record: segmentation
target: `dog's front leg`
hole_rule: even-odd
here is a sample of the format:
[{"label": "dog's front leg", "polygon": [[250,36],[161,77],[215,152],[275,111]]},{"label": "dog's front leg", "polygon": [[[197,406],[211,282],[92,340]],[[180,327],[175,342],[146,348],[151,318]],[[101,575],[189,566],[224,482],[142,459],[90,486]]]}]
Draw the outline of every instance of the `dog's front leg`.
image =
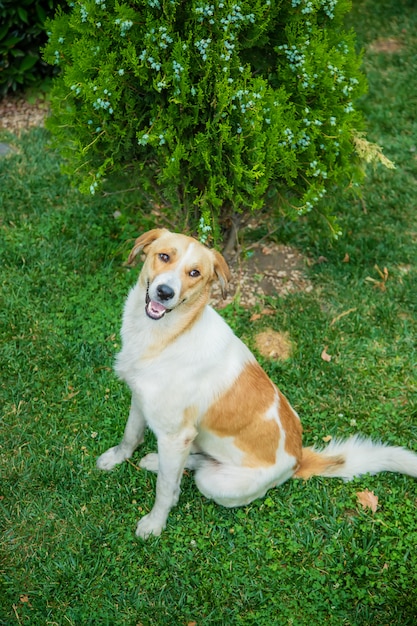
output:
[{"label": "dog's front leg", "polygon": [[145,420],[141,409],[139,400],[132,394],[131,406],[123,437],[119,444],[110,448],[97,459],[97,468],[104,470],[110,470],[116,465],[131,457],[138,445],[143,442],[145,427]]},{"label": "dog's front leg", "polygon": [[196,429],[186,429],[175,435],[164,435],[158,437],[158,473],[155,502],[151,512],[142,518],[137,525],[136,535],[144,539],[151,535],[158,536],[165,527],[167,518],[171,508],[178,502],[180,491],[180,484],[185,464],[191,448],[192,442],[197,434]]}]

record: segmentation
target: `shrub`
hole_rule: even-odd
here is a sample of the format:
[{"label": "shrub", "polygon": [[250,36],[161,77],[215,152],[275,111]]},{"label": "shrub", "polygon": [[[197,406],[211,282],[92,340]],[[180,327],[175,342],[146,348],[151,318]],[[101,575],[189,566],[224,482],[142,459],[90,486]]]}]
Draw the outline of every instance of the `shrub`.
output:
[{"label": "shrub", "polygon": [[156,196],[160,194],[175,212],[179,226],[198,230],[203,239],[219,233],[219,227],[228,227],[236,214],[246,215],[267,205],[269,211],[277,207],[291,217],[311,211],[315,206],[330,212],[321,198],[335,186],[351,186],[359,181],[362,172],[355,154],[354,135],[364,124],[354,102],[366,89],[353,32],[344,29],[343,20],[350,7],[350,0],[188,0],[83,0],[75,3],[69,15],[61,12],[49,23],[50,37],[44,53],[48,62],[62,68],[52,93],[52,113],[48,125],[66,160],[66,170],[78,180],[83,191],[95,193],[109,174],[123,171],[139,187]]},{"label": "shrub", "polygon": [[48,16],[52,16],[60,0],[0,0],[0,95],[25,87],[34,85],[42,80],[47,75],[51,74],[51,68],[42,59],[40,53],[40,47],[46,43],[46,36],[44,26],[45,21]]}]

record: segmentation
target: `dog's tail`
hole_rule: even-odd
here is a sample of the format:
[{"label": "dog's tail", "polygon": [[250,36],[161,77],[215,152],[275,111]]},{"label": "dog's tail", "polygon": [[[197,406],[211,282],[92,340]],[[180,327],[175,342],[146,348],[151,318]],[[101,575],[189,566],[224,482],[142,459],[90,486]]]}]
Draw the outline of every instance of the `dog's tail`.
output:
[{"label": "dog's tail", "polygon": [[375,474],[384,471],[397,472],[417,478],[417,454],[402,447],[391,446],[369,440],[356,435],[346,440],[334,440],[323,450],[318,450],[314,448],[303,448],[300,465],[294,475],[295,478],[307,479],[312,476],[339,477],[347,481],[356,476],[368,473]]}]

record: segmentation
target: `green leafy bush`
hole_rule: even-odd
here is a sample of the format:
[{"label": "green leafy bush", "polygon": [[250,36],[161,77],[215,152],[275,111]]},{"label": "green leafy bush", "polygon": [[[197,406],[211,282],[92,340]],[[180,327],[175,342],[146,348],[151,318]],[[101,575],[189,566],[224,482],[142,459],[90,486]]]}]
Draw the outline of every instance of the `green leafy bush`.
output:
[{"label": "green leafy bush", "polygon": [[353,33],[344,29],[343,20],[350,7],[350,0],[188,0],[84,0],[76,2],[68,15],[61,12],[49,23],[50,37],[44,53],[48,62],[62,68],[52,93],[52,113],[48,124],[66,160],[66,170],[80,182],[81,189],[94,194],[108,174],[123,171],[136,186],[162,197],[176,213],[178,225],[198,230],[203,239],[219,233],[219,226],[228,227],[235,214],[247,214],[267,204],[269,210],[276,208],[293,217],[319,206],[323,212],[330,211],[320,199],[335,186],[350,186],[360,181],[361,171],[354,147],[354,135],[364,126],[361,114],[355,109],[355,101],[366,89]]},{"label": "green leafy bush", "polygon": [[0,95],[25,87],[34,85],[46,76],[51,74],[51,68],[42,59],[40,53],[40,47],[46,43],[46,37],[44,24],[47,17],[52,16],[60,0],[0,0]]}]

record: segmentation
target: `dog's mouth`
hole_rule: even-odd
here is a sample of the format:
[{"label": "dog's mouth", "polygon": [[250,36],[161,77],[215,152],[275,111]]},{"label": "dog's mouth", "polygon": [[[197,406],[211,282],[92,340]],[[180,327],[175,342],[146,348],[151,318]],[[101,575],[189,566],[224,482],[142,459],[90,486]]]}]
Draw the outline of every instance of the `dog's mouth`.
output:
[{"label": "dog's mouth", "polygon": [[147,286],[145,304],[145,311],[148,317],[154,320],[159,320],[163,318],[165,314],[171,312],[179,306],[185,303],[187,299],[185,297],[172,308],[168,308],[160,302],[156,300],[151,299],[149,295],[149,280]]},{"label": "dog's mouth", "polygon": [[170,311],[167,307],[156,301],[151,299],[147,290],[146,294],[146,298],[145,311],[148,316],[149,317],[154,320],[159,320],[163,318],[166,313]]}]

